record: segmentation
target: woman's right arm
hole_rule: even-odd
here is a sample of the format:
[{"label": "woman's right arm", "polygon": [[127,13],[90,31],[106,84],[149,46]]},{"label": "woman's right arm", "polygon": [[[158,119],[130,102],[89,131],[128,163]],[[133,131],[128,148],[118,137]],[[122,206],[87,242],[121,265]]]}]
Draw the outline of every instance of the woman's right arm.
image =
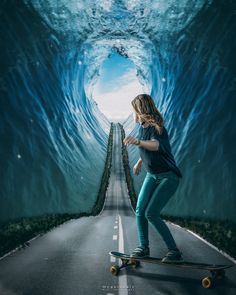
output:
[{"label": "woman's right arm", "polygon": [[135,165],[134,164],[133,171],[134,175],[138,175],[141,170],[142,164],[142,160],[140,157]]}]

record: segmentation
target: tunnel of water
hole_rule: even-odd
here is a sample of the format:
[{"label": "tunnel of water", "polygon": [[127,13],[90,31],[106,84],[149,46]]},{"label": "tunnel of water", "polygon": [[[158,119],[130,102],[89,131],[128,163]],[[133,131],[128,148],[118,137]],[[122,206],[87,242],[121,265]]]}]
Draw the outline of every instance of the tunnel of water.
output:
[{"label": "tunnel of water", "polygon": [[[97,106],[96,101],[84,91],[89,85],[91,92],[98,77],[101,64],[113,51],[131,60],[135,65],[139,82],[149,90],[164,118],[171,140],[173,153],[183,175],[182,183],[175,196],[164,209],[164,213],[179,216],[207,217],[215,219],[236,221],[235,213],[236,173],[235,131],[236,117],[234,113],[236,95],[235,56],[236,6],[234,1],[189,1],[185,0],[133,1],[52,1],[32,0],[18,1],[8,0],[0,3],[0,38],[1,42],[0,95],[1,99],[0,114],[0,221],[23,216],[35,216],[45,213],[61,213],[90,212],[95,203],[104,167],[110,122]],[[135,135],[138,128],[131,115],[121,122],[127,134]],[[128,150],[131,169],[138,158],[138,148],[129,145]],[[133,178],[136,192],[140,189],[145,171]]]}]

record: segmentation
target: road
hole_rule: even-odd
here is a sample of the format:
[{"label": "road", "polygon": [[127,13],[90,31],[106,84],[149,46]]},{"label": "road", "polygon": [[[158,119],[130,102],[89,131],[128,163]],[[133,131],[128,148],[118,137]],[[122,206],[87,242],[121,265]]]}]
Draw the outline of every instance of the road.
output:
[{"label": "road", "polygon": [[[121,133],[118,124],[114,124],[112,169],[104,206],[100,215],[82,218],[68,221],[42,236],[35,239],[31,242],[31,246],[23,250],[14,252],[0,261],[0,295],[36,295],[40,294],[59,295],[90,295],[135,294],[140,295],[149,294],[164,295],[207,294],[231,295],[236,294],[236,267],[226,270],[227,278],[214,288],[206,290],[201,285],[201,279],[209,273],[202,270],[192,270],[152,264],[144,264],[137,269],[129,268],[121,270],[119,276],[113,276],[109,271],[111,264],[120,263],[108,254],[111,250],[129,253],[138,245],[135,217],[135,213],[132,208],[128,197],[121,155]],[[185,260],[218,264],[231,263],[227,258],[186,230],[167,222],[170,229],[173,234]],[[166,252],[166,246],[152,226],[149,226],[151,256],[163,256]]]}]

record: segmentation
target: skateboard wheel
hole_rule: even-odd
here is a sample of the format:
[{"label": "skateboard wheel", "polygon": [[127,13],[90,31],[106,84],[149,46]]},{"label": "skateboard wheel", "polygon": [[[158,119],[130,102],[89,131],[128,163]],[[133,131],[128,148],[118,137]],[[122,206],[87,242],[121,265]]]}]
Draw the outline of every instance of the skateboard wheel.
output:
[{"label": "skateboard wheel", "polygon": [[114,275],[118,275],[120,269],[118,265],[114,265],[110,267],[110,272]]},{"label": "skateboard wheel", "polygon": [[206,278],[202,279],[202,286],[205,288],[210,288],[212,285],[212,279],[209,277],[204,277]]}]

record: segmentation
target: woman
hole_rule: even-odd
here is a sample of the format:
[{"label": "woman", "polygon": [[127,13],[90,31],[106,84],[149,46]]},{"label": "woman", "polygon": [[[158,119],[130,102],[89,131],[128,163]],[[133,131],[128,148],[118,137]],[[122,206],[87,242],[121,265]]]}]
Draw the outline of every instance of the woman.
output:
[{"label": "woman", "polygon": [[141,124],[139,131],[138,137],[136,138],[130,136],[126,137],[123,141],[125,145],[133,144],[139,146],[140,157],[133,169],[133,174],[138,175],[141,169],[143,163],[147,172],[138,197],[136,208],[136,220],[138,232],[138,237],[140,245],[134,249],[131,256],[141,257],[150,256],[148,233],[148,220],[161,236],[166,244],[168,249],[167,254],[163,257],[162,262],[183,262],[182,254],[178,248],[172,235],[169,229],[165,223],[160,217],[160,212],[175,192],[179,184],[180,179],[182,176],[181,172],[177,166],[172,154],[167,131],[164,125],[164,121],[162,116],[156,107],[151,96],[144,94],[140,94],[133,99],[131,103],[133,107],[135,122]]}]

